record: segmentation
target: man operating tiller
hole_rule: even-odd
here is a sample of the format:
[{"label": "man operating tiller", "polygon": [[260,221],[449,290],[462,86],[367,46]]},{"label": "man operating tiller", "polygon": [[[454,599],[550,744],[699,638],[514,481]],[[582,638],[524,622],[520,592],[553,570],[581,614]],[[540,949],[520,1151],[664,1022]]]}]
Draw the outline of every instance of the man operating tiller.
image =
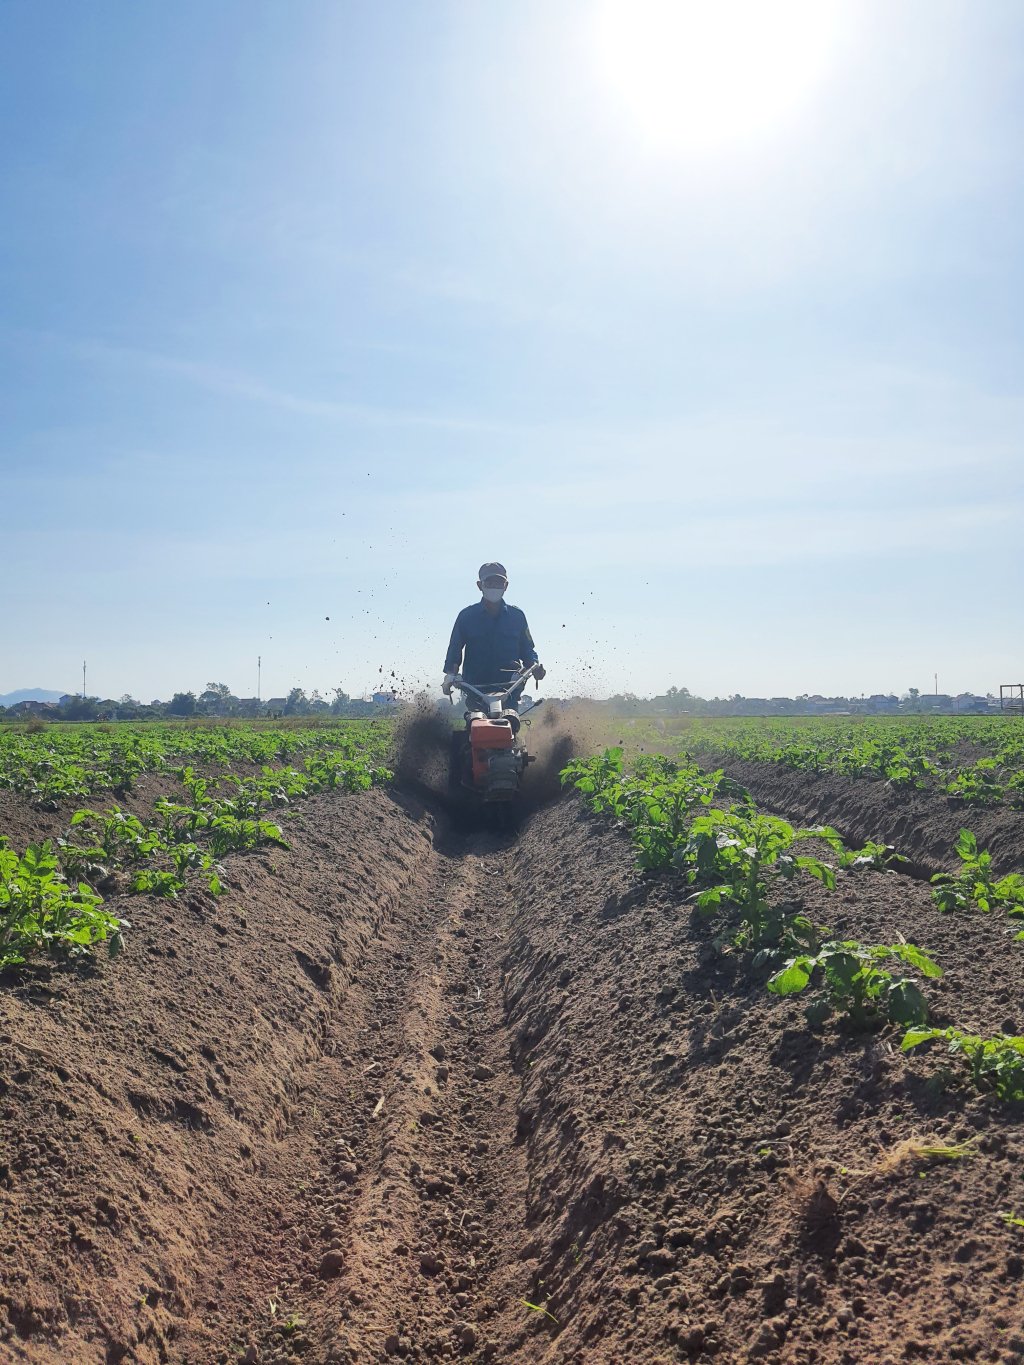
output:
[{"label": "man operating tiller", "polygon": [[511,801],[518,793],[523,773],[531,760],[520,737],[520,716],[531,708],[522,700],[523,689],[530,676],[539,681],[545,676],[523,611],[503,601],[509,581],[503,564],[492,562],[480,566],[477,585],[481,592],[481,600],[463,609],[456,618],[446,658],[442,691],[451,698],[453,687],[462,693],[466,706],[467,729],[452,733],[451,783],[455,788],[468,788],[486,803]]}]

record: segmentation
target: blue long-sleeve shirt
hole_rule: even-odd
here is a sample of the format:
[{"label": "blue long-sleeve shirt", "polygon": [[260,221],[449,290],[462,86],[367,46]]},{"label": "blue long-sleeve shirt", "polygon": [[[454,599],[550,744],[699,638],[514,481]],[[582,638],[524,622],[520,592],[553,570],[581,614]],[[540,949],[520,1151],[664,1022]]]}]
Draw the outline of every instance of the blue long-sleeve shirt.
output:
[{"label": "blue long-sleeve shirt", "polygon": [[465,680],[475,685],[502,684],[507,686],[510,676],[506,670],[538,662],[538,656],[523,610],[503,601],[496,613],[490,614],[482,600],[463,609],[456,618],[444,666],[445,673],[461,673]]}]

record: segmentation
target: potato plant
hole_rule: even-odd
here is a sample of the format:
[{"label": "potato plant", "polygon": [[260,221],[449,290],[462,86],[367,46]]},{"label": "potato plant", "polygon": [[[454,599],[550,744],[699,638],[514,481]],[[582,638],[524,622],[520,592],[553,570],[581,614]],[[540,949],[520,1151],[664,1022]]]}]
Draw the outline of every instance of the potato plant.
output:
[{"label": "potato plant", "polygon": [[[733,907],[739,920],[729,925],[720,941],[757,951],[811,946],[816,929],[797,909],[781,904],[768,894],[771,885],[806,873],[832,889],[835,885],[834,869],[815,856],[796,851],[799,841],[828,836],[834,846],[843,847],[834,830],[797,831],[784,820],[757,812],[746,790],[720,772],[706,773],[691,763],[683,765],[662,757],[640,757],[631,773],[626,773],[622,748],[612,748],[595,758],[574,761],[561,772],[562,783],[576,787],[591,810],[617,818],[630,829],[639,865],[649,871],[676,867],[696,889],[691,900],[698,911],[709,915]],[[725,810],[713,803],[731,799]]]},{"label": "potato plant", "polygon": [[680,765],[667,758],[649,756],[638,759],[632,773],[626,773],[621,747],[607,749],[599,757],[571,762],[561,773],[562,783],[574,785],[592,811],[617,818],[630,828],[640,867],[651,870],[670,867],[687,840],[695,812],[708,808],[719,793],[743,791],[734,784],[725,785],[722,773],[704,773],[694,764]]},{"label": "potato plant", "polygon": [[834,869],[815,856],[794,851],[800,840],[820,836],[820,831],[798,831],[779,817],[762,814],[748,806],[712,811],[693,820],[686,845],[679,852],[676,864],[687,868],[690,881],[704,886],[691,897],[698,911],[711,914],[729,904],[736,909],[739,923],[727,931],[729,940],[736,946],[759,950],[809,946],[815,938],[815,929],[807,917],[768,894],[772,882],[793,880],[799,872],[811,876],[831,890],[836,887]]},{"label": "potato plant", "polygon": [[1024,1100],[1024,1037],[1000,1034],[987,1037],[966,1033],[955,1027],[943,1028],[911,1028],[904,1036],[902,1048],[905,1052],[935,1040],[945,1041],[949,1055],[962,1057],[968,1065],[973,1083],[979,1090],[991,1090],[1001,1099],[1012,1101]]},{"label": "potato plant", "polygon": [[916,945],[904,943],[866,946],[854,941],[833,941],[823,944],[817,953],[800,955],[789,960],[767,983],[768,992],[781,996],[800,994],[817,981],[819,997],[809,1008],[808,1017],[815,1023],[821,1023],[831,1010],[845,1017],[856,1028],[876,1027],[886,1020],[904,1025],[924,1024],[929,1016],[926,996],[913,980],[903,976],[895,976],[882,964],[891,958],[912,966],[927,978],[936,979],[943,976],[942,969]]},{"label": "potato plant", "polygon": [[933,885],[932,898],[941,912],[962,911],[974,908],[986,913],[1000,906],[1015,915],[1024,915],[1024,876],[1018,873],[1010,873],[996,880],[992,870],[992,857],[987,851],[979,850],[976,837],[968,829],[961,829],[955,849],[960,859],[960,867],[956,873],[937,873],[931,879]]},{"label": "potato plant", "polygon": [[869,840],[861,849],[849,850],[840,846],[837,850],[838,863],[841,869],[852,871],[870,870],[883,871],[889,869],[895,864],[908,862],[905,857],[895,852],[894,846]]},{"label": "potato plant", "polygon": [[103,908],[101,897],[83,881],[72,887],[64,878],[51,841],[30,845],[21,857],[0,842],[0,970],[24,963],[32,951],[62,952],[71,955],[87,952],[95,943],[107,940],[115,953],[121,947],[121,931],[128,924]]}]

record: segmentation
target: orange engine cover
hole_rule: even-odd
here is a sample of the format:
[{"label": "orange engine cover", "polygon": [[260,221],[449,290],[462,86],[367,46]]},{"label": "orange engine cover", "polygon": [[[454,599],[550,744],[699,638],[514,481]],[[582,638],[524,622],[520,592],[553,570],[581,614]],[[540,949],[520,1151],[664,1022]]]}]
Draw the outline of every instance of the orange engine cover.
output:
[{"label": "orange engine cover", "polygon": [[470,737],[473,777],[474,784],[478,785],[484,782],[487,776],[489,752],[495,750],[507,750],[513,747],[513,734],[510,722],[481,718],[470,721]]}]

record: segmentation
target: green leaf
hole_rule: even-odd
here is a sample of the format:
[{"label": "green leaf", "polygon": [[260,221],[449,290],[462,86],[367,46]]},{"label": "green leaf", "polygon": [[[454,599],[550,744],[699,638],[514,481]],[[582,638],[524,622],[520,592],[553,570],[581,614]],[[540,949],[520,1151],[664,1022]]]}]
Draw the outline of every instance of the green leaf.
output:
[{"label": "green leaf", "polygon": [[962,828],[959,833],[955,848],[960,857],[966,861],[976,858],[978,847],[975,835],[969,830]]},{"label": "green leaf", "polygon": [[888,1016],[891,1021],[905,1025],[925,1025],[929,1012],[928,1002],[922,991],[911,981],[904,979],[893,984],[888,993],[887,1010]]},{"label": "green leaf", "polygon": [[800,993],[809,983],[816,960],[805,955],[789,961],[781,970],[769,979],[766,987],[771,993],[784,996]]},{"label": "green leaf", "polygon": [[901,1051],[908,1051],[922,1044],[937,1038],[945,1036],[945,1030],[918,1027],[909,1029],[905,1034],[901,1046]]},{"label": "green leaf", "polygon": [[943,970],[916,945],[908,943],[891,945],[890,952],[904,961],[913,966],[925,976],[931,979],[941,979],[944,974]]},{"label": "green leaf", "polygon": [[521,1302],[524,1306],[533,1311],[542,1314],[558,1326],[558,1320],[545,1308],[523,1298]]}]

